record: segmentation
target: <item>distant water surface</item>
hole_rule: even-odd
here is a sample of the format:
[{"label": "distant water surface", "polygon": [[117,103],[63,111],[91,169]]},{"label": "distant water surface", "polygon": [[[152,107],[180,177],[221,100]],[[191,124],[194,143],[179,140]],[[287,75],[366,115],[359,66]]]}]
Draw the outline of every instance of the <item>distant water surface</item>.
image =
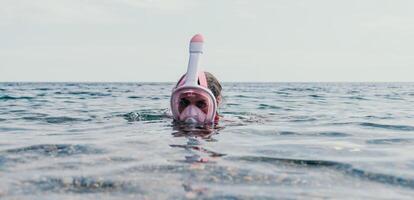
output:
[{"label": "distant water surface", "polygon": [[414,83],[223,83],[224,103],[219,111],[223,118],[215,129],[203,130],[173,125],[169,112],[169,96],[174,83],[0,83],[0,199],[98,199],[310,199],[412,199],[414,195]]}]

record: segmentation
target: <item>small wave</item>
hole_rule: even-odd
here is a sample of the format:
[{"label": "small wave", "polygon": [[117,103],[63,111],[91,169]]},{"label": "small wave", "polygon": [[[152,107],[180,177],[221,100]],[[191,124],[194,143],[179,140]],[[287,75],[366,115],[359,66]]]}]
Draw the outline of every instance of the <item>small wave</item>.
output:
[{"label": "small wave", "polygon": [[70,86],[68,87],[75,86],[79,86],[82,84],[78,83],[65,83],[65,86]]},{"label": "small wave", "polygon": [[8,132],[9,131],[26,131],[31,129],[22,128],[12,127],[11,127],[0,127],[0,131]]},{"label": "small wave", "polygon": [[227,103],[224,105],[231,106],[240,106],[240,104],[236,103]]},{"label": "small wave", "polygon": [[414,131],[414,127],[413,126],[401,125],[388,125],[384,124],[370,123],[366,122],[364,123],[360,123],[359,125],[367,127],[379,128],[386,129],[394,130],[405,131]]},{"label": "small wave", "polygon": [[122,115],[124,118],[125,119],[130,122],[137,121],[155,121],[164,119],[166,116],[166,114],[164,113],[159,113],[141,112],[132,112]]},{"label": "small wave", "polygon": [[296,91],[300,92],[309,91],[316,91],[321,89],[319,88],[284,88],[278,91]]},{"label": "small wave", "polygon": [[265,104],[259,104],[258,110],[259,109],[280,109],[282,108],[277,106]]},{"label": "small wave", "polygon": [[17,97],[6,95],[2,95],[4,96],[0,96],[0,100],[6,101],[9,100],[30,100],[35,98],[33,97],[25,96]]},{"label": "small wave", "polygon": [[297,117],[293,117],[297,119],[293,119],[289,121],[291,122],[308,122],[317,121],[317,119],[312,117],[304,116],[295,116]]},{"label": "small wave", "polygon": [[347,98],[350,98],[348,99],[357,100],[369,100],[369,99],[359,96],[352,96]]},{"label": "small wave", "polygon": [[414,127],[413,126],[403,125],[390,125],[374,123],[366,122],[336,122],[334,123],[328,123],[325,125],[343,126],[352,125],[356,125],[373,128],[379,128],[391,130],[408,131],[414,131]]},{"label": "small wave", "polygon": [[47,93],[40,93],[35,96],[39,97],[43,97],[47,95]]},{"label": "small wave", "polygon": [[245,117],[253,115],[251,112],[234,111],[228,112],[230,111],[223,111],[219,113],[223,114],[236,115],[245,116]]},{"label": "small wave", "polygon": [[51,90],[51,88],[37,88],[34,90],[46,91]]},{"label": "small wave", "polygon": [[403,98],[398,95],[385,95],[384,98],[390,100],[404,100],[404,98]]},{"label": "small wave", "polygon": [[333,137],[346,137],[351,135],[349,134],[348,134],[340,132],[333,131],[321,132],[303,133],[296,132],[290,131],[279,131],[278,130],[277,135],[286,136],[316,136]]},{"label": "small wave", "polygon": [[[236,125],[236,126],[247,125],[253,123],[258,124],[262,124],[269,120],[271,120],[270,119],[263,116],[258,115],[254,115],[250,113],[249,115],[237,115],[231,116],[236,120],[238,120],[230,124],[227,125],[229,125],[233,124],[233,126]],[[234,123],[235,122],[237,123]]]},{"label": "small wave", "polygon": [[41,154],[47,156],[54,156],[59,157],[64,156],[68,156],[80,154],[95,154],[102,153],[102,150],[90,147],[91,146],[83,145],[82,145],[60,144],[42,144],[38,145],[34,145],[20,148],[10,149],[9,149],[4,152],[9,153],[17,154],[28,153],[32,153]]},{"label": "small wave", "polygon": [[85,119],[62,116],[64,117],[46,117],[38,116],[34,116],[32,117],[22,117],[22,119],[29,121],[42,121],[53,124],[74,123],[72,122],[82,122],[91,121],[91,119]]},{"label": "small wave", "polygon": [[128,96],[128,98],[133,99],[142,99],[144,97],[138,96]]},{"label": "small wave", "polygon": [[357,94],[361,92],[362,91],[356,90],[351,90],[346,92],[348,93],[346,94]]},{"label": "small wave", "polygon": [[111,94],[107,93],[95,92],[79,91],[75,91],[77,92],[70,92],[67,94],[74,95],[81,95],[96,96],[111,96]]},{"label": "small wave", "polygon": [[87,121],[91,121],[88,119],[84,119],[68,117],[47,117],[43,119],[48,123],[58,124],[63,123],[74,122]]},{"label": "small wave", "polygon": [[290,135],[288,136],[295,135],[303,135],[297,132],[289,131],[281,131],[276,133],[278,133],[278,135],[283,135],[285,136]]},{"label": "small wave", "polygon": [[410,188],[414,188],[414,179],[409,179],[387,174],[377,173],[367,171],[353,167],[351,164],[344,163],[332,161],[318,160],[289,159],[285,158],[266,157],[260,156],[241,156],[234,159],[247,161],[252,162],[261,162],[273,164],[285,164],[296,165],[302,167],[312,167],[321,168],[323,167],[333,169],[335,170],[351,176],[375,182],[386,184],[393,185]]},{"label": "small wave", "polygon": [[277,91],[274,93],[281,95],[285,95],[286,96],[290,95],[290,93],[281,91]]},{"label": "small wave", "polygon": [[244,95],[236,95],[233,97],[240,98],[256,98],[258,97]]},{"label": "small wave", "polygon": [[377,139],[367,140],[367,142],[365,143],[372,144],[408,144],[413,143],[413,139],[398,138],[394,138],[388,139],[389,138],[385,139]]},{"label": "small wave", "polygon": [[369,115],[365,116],[365,118],[372,119],[393,119],[393,117],[391,116],[378,116]]},{"label": "small wave", "polygon": [[132,192],[136,193],[141,191],[138,186],[130,183],[101,179],[103,178],[85,177],[43,177],[38,180],[34,180],[24,181],[24,185],[34,187],[38,190],[45,191],[64,191],[78,193],[88,193],[116,191],[128,192]]},{"label": "small wave", "polygon": [[323,96],[314,94],[308,96],[314,98],[319,99],[323,98]]},{"label": "small wave", "polygon": [[327,131],[329,132],[321,132],[317,133],[317,135],[331,137],[347,137],[352,135],[341,132],[331,131]]}]

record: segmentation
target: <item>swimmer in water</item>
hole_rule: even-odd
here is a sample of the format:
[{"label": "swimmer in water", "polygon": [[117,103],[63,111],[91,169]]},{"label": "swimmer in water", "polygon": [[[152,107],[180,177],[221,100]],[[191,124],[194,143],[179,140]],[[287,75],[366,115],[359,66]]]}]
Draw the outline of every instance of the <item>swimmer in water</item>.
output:
[{"label": "swimmer in water", "polygon": [[190,56],[187,73],[182,76],[173,90],[171,97],[171,110],[175,121],[188,123],[191,124],[217,124],[220,118],[217,110],[219,105],[221,104],[222,98],[221,92],[222,88],[219,82],[211,73],[200,70],[198,65],[200,56],[203,52],[203,44],[204,40],[201,34],[197,34],[191,39],[190,46]]}]

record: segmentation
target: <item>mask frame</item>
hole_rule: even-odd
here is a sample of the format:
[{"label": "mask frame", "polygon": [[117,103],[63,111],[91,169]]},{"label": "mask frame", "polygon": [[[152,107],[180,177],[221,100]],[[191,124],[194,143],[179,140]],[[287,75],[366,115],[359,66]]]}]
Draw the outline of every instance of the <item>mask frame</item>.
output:
[{"label": "mask frame", "polygon": [[179,111],[179,106],[181,99],[182,95],[188,93],[194,93],[203,96],[208,101],[207,106],[208,106],[208,110],[205,117],[205,121],[203,122],[198,122],[201,123],[213,123],[216,115],[217,106],[217,102],[215,97],[212,92],[208,89],[201,86],[189,86],[183,85],[185,86],[180,86],[174,89],[172,94],[170,104],[171,102],[171,108],[173,116],[175,120],[181,121],[183,119],[180,119],[181,114]]}]

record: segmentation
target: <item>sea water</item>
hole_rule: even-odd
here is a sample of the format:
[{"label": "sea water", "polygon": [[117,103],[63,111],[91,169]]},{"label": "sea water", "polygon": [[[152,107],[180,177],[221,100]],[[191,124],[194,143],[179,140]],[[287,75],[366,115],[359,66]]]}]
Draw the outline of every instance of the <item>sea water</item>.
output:
[{"label": "sea water", "polygon": [[222,118],[216,128],[198,129],[173,125],[169,109],[169,98],[174,83],[0,83],[0,199],[215,199],[414,199],[414,83],[223,83],[223,102],[219,111]]}]

